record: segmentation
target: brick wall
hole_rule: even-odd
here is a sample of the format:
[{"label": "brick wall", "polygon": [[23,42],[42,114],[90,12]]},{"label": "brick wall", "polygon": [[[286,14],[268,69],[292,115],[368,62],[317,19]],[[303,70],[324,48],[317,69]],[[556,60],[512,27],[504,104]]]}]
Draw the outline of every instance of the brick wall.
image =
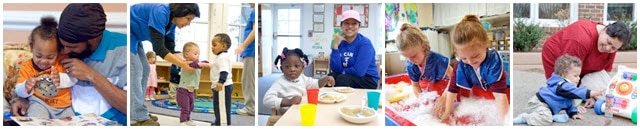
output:
[{"label": "brick wall", "polygon": [[604,21],[603,20],[604,14],[603,16],[604,10],[604,3],[580,3],[579,6],[579,20],[590,20],[600,22]]}]

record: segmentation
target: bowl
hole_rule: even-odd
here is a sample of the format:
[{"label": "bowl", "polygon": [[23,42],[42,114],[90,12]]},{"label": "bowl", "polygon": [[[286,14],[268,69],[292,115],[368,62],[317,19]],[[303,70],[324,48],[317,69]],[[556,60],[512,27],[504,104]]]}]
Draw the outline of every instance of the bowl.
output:
[{"label": "bowl", "polygon": [[369,123],[374,120],[375,120],[378,114],[377,113],[374,109],[367,107],[364,108],[365,112],[364,111],[365,117],[357,117],[356,114],[360,112],[361,108],[361,105],[344,105],[339,108],[338,111],[343,119],[347,121],[352,123],[359,124]]}]

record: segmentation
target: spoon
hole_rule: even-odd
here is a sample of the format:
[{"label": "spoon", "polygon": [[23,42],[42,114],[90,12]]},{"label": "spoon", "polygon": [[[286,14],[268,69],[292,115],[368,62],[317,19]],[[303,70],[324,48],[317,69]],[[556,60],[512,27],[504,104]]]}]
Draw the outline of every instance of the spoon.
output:
[{"label": "spoon", "polygon": [[366,97],[363,96],[361,107],[361,109],[359,113],[355,115],[358,117],[361,118],[366,117],[364,114],[364,106],[366,101]]}]

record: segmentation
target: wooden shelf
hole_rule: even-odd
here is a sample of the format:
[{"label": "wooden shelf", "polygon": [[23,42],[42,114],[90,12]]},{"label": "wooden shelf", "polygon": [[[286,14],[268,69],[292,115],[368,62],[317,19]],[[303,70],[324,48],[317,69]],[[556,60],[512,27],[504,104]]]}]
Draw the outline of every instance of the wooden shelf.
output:
[{"label": "wooden shelf", "polygon": [[315,78],[320,78],[326,76],[330,73],[329,62],[329,58],[327,57],[316,57],[317,58],[314,58],[313,66],[314,64],[313,74]]},{"label": "wooden shelf", "polygon": [[[234,62],[236,63],[232,63],[232,80],[228,81],[233,81],[234,88],[233,89],[232,98],[237,99],[243,99],[242,92],[242,85],[241,81],[242,75],[243,63],[239,62]],[[213,95],[213,91],[211,89],[212,82],[210,79],[210,69],[206,68],[201,70],[200,82],[199,89],[195,91],[196,97],[210,97]],[[156,64],[156,71],[159,78],[169,79],[170,77],[171,64],[167,62],[163,61],[157,61]],[[169,87],[170,82],[167,80],[158,80],[158,93],[163,92],[167,92]],[[156,95],[156,99],[168,98],[169,96],[165,94],[161,95]]]}]

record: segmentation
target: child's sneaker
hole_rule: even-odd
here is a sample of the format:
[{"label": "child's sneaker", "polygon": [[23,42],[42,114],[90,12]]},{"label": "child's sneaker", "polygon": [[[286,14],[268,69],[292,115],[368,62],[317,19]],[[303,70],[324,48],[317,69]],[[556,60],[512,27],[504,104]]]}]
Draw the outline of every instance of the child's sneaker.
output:
[{"label": "child's sneaker", "polygon": [[149,97],[145,97],[145,101],[150,101],[150,98]]},{"label": "child's sneaker", "polygon": [[526,119],[524,119],[524,115],[526,114],[523,113],[521,114],[520,114],[515,118],[513,120],[513,124],[526,124]]},{"label": "child's sneaker", "polygon": [[190,126],[186,124],[188,123],[187,122],[182,122],[181,121],[180,126]]},{"label": "child's sneaker", "polygon": [[192,126],[196,126],[195,122],[194,124],[192,120],[190,120],[185,122],[187,124],[185,125]]},{"label": "child's sneaker", "polygon": [[553,115],[553,120],[554,122],[563,123],[568,122],[569,118],[567,114],[555,114],[557,115]]},{"label": "child's sneaker", "polygon": [[156,100],[155,97],[150,97],[151,102],[152,101]]}]

